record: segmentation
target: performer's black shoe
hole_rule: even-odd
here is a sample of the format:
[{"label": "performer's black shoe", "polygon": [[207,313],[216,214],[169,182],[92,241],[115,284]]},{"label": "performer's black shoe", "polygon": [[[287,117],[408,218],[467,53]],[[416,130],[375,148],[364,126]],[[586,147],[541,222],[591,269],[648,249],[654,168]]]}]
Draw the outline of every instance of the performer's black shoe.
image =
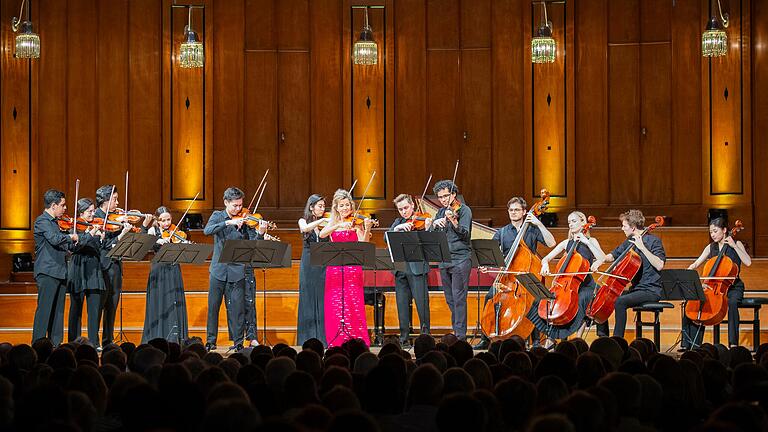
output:
[{"label": "performer's black shoe", "polygon": [[208,342],[210,343],[206,343],[205,348],[207,352],[215,351],[217,348],[217,346],[213,343]]},{"label": "performer's black shoe", "polygon": [[477,344],[473,346],[473,350],[487,350],[489,347],[491,342],[489,338],[482,336],[481,341]]},{"label": "performer's black shoe", "polygon": [[234,350],[235,352],[239,352],[243,351],[244,347],[243,344],[239,343],[234,346]]}]

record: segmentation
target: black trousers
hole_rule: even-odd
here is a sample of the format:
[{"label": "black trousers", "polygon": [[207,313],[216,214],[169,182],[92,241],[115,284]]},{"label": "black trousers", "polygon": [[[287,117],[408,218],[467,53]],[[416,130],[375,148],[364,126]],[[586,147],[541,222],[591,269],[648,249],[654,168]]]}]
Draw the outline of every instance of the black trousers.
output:
[{"label": "black trousers", "polygon": [[32,336],[32,341],[45,337],[49,337],[54,345],[60,345],[63,339],[63,332],[64,310],[66,291],[66,279],[60,279],[41,274],[35,277],[38,288],[37,306],[34,318]]},{"label": "black trousers", "polygon": [[81,319],[84,299],[87,303],[87,317],[88,339],[97,348],[100,342],[99,335],[99,330],[104,298],[104,291],[100,290],[87,290],[77,293],[70,293],[70,302],[68,328],[68,341],[71,342],[81,336]]},{"label": "black trousers", "polygon": [[245,323],[244,293],[246,284],[245,279],[235,282],[229,282],[221,281],[210,275],[209,282],[207,326],[207,343],[216,344],[218,333],[218,324],[219,312],[223,297],[227,313],[228,330],[231,341],[234,341],[235,345],[243,343]]},{"label": "black trousers", "polygon": [[395,274],[395,290],[401,343],[406,341],[409,335],[409,331],[411,326],[411,302],[415,301],[420,324],[420,332],[423,334],[429,334],[430,330],[430,317],[429,302],[427,282],[427,274],[420,275],[416,275],[410,272],[397,271]]},{"label": "black trousers", "polygon": [[471,265],[471,261],[467,259],[447,268],[441,268],[441,279],[445,297],[451,313],[452,327],[454,333],[460,340],[466,340],[467,322],[467,296]]},{"label": "black trousers", "polygon": [[615,336],[624,337],[627,317],[627,309],[644,304],[644,303],[657,301],[660,299],[660,295],[647,290],[631,290],[618,297],[615,303],[615,326],[613,334]]},{"label": "black trousers", "polygon": [[102,271],[106,287],[106,291],[103,295],[103,323],[102,346],[106,346],[114,341],[114,331],[116,316],[121,294],[123,277],[122,272],[122,263],[118,262],[113,262],[109,269]]},{"label": "black trousers", "polygon": [[[729,346],[739,345],[739,327],[740,319],[738,307],[738,302],[744,298],[744,283],[737,283],[732,285],[726,293],[728,302],[727,322],[728,328],[728,340]],[[704,326],[700,326],[689,319],[683,314],[682,325],[682,340],[681,344],[683,348],[689,348],[701,345],[705,330]]]},{"label": "black trousers", "polygon": [[245,323],[244,322],[245,336],[245,340],[253,340],[257,339],[256,306],[255,298],[256,296],[256,287],[254,270],[246,267],[245,274],[245,280],[244,303],[245,311],[244,315]]}]

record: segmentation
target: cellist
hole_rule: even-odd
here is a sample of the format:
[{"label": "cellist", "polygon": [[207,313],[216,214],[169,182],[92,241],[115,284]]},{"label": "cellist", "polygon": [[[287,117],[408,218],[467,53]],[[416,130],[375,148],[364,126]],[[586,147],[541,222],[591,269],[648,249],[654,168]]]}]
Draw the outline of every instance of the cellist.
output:
[{"label": "cellist", "polygon": [[[503,256],[507,256],[523,224],[527,222],[532,225],[526,232],[523,240],[532,253],[536,253],[538,244],[543,244],[549,247],[553,247],[557,244],[553,235],[541,221],[533,214],[526,216],[528,207],[526,200],[522,197],[512,197],[507,204],[510,223],[495,232],[492,240],[499,240]],[[484,333],[480,342],[472,348],[479,350],[487,349],[490,344],[490,340]],[[483,303],[487,304],[493,298],[494,290],[489,290]],[[483,271],[486,269],[479,269]]]},{"label": "cellist", "polygon": [[591,270],[595,273],[603,262],[612,262],[630,247],[635,246],[641,259],[642,264],[632,281],[632,288],[624,292],[615,300],[615,321],[614,336],[624,337],[627,316],[626,313],[627,309],[647,303],[660,300],[662,291],[660,271],[664,268],[666,256],[661,240],[656,236],[648,233],[641,235],[644,229],[645,217],[640,210],[632,209],[620,215],[621,228],[627,239],[602,259],[596,259],[592,265]]},{"label": "cellist", "polygon": [[[731,246],[724,252],[740,270],[742,264],[751,266],[751,258],[741,241],[734,240],[728,233],[727,222],[722,218],[715,218],[709,222],[709,231],[712,242],[705,247],[702,253],[687,269],[694,270],[706,261],[719,255],[721,249],[726,245]],[[740,319],[738,309],[738,302],[744,297],[744,282],[737,276],[727,292],[728,306],[728,342],[730,347],[738,346],[738,332]],[[703,333],[695,323],[684,314],[682,324],[683,335],[681,345],[684,350],[700,345],[703,339]],[[693,340],[695,336],[695,344]]]},{"label": "cellist", "polygon": [[[572,211],[568,217],[568,238],[562,241],[547,255],[541,260],[541,276],[547,276],[558,271],[552,272],[550,268],[549,263],[563,252],[567,252],[576,243],[575,252],[591,264],[597,259],[604,259],[605,255],[597,239],[591,236],[588,230],[585,234],[581,231],[587,222],[587,216],[579,211]],[[538,302],[536,302],[527,316],[538,330],[547,336],[545,347],[555,339],[564,339],[580,329],[584,321],[586,307],[590,301],[594,292],[595,282],[591,275],[586,275],[579,286],[578,295],[578,311],[575,318],[568,324],[559,326],[555,325],[550,325],[538,314]],[[598,335],[607,335],[607,322],[598,326]]]}]

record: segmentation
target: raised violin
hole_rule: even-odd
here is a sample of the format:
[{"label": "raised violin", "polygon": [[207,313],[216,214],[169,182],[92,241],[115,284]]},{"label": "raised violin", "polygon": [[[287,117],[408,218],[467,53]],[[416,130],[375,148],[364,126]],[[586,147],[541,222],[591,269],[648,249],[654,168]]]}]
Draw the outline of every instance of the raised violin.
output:
[{"label": "raised violin", "polygon": [[[685,306],[685,315],[697,324],[706,325],[716,325],[721,323],[728,311],[728,301],[726,295],[728,290],[738,276],[740,267],[726,254],[726,250],[732,246],[723,243],[717,256],[708,259],[701,274],[707,275],[702,278],[702,286],[706,301],[692,300],[688,301]],[[741,220],[737,220],[727,236],[733,237],[744,228]]]},{"label": "raised violin", "polygon": [[[575,317],[578,311],[579,289],[590,269],[590,262],[576,251],[579,242],[574,239],[571,246],[565,255],[559,259],[557,266],[557,274],[553,280],[550,290],[555,295],[555,299],[548,301],[543,300],[539,303],[538,312],[540,317],[553,325],[564,325],[570,323]],[[585,236],[596,223],[596,217],[589,216],[587,222],[580,230]]]},{"label": "raised violin", "polygon": [[[492,340],[506,339],[514,335],[527,338],[534,328],[533,324],[526,316],[533,304],[534,299],[517,280],[515,275],[522,273],[533,273],[540,277],[541,265],[541,259],[529,249],[523,240],[526,232],[530,225],[527,216],[518,232],[512,246],[505,258],[505,266],[497,275],[491,288],[494,293],[492,299],[485,304],[481,317],[481,326],[484,333]],[[538,216],[545,210],[549,203],[550,194],[545,188],[540,191],[540,200],[535,203],[527,213]]]},{"label": "raised violin", "polygon": [[[607,321],[615,309],[615,301],[629,284],[642,266],[642,259],[636,250],[636,246],[634,244],[622,253],[600,277],[597,282],[597,287],[593,298],[586,309],[586,315],[595,322],[600,323]],[[661,216],[657,216],[654,223],[645,228],[641,233],[640,238],[644,235],[663,225],[665,219]]]}]

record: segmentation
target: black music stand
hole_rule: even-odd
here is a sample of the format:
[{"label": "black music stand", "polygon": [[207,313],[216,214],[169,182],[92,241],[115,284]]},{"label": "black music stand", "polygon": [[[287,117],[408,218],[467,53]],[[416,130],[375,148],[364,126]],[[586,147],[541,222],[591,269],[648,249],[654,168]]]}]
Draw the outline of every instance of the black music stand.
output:
[{"label": "black music stand", "polygon": [[374,274],[373,300],[374,318],[374,340],[371,345],[380,347],[383,342],[383,336],[385,332],[385,324],[383,318],[384,316],[380,308],[381,304],[379,303],[377,279],[377,271],[395,271],[396,267],[391,259],[388,249],[381,248],[375,250],[375,264],[372,266],[363,266],[363,270],[373,270]]},{"label": "black music stand", "polygon": [[[113,247],[107,254],[108,257],[121,261],[141,261],[152,249],[157,241],[157,237],[147,234],[129,232],[120,240]],[[124,332],[123,321],[123,303],[122,299],[123,291],[121,288],[119,296],[120,314],[119,323],[119,330],[114,342],[117,343],[128,341],[127,336]]]},{"label": "black music stand", "polygon": [[[688,301],[697,300],[701,302],[702,307],[706,300],[699,275],[695,270],[676,269],[660,270],[663,300],[678,300],[683,301],[681,309],[681,336],[671,349],[674,349],[682,340],[685,335],[682,325],[685,314],[685,306]],[[705,326],[700,324],[696,334],[690,342],[690,347],[695,349],[699,331]]]},{"label": "black music stand", "polygon": [[350,338],[352,337],[345,321],[346,310],[345,297],[345,291],[346,289],[344,280],[345,266],[361,266],[370,267],[375,266],[375,245],[367,242],[317,242],[310,245],[310,264],[314,266],[341,266],[341,305],[342,309],[341,314],[341,321],[339,329],[336,334],[326,343],[330,346],[333,341],[343,334]]},{"label": "black music stand", "polygon": [[[266,269],[271,268],[287,268],[291,267],[291,249],[289,244],[277,241],[265,240],[226,240],[219,261],[221,263],[237,263],[254,268],[261,268],[263,276],[263,306],[262,310],[263,328],[263,335],[262,344],[269,345],[267,334],[267,302],[266,293],[267,289],[266,280]],[[254,308],[256,307],[254,298]]]},{"label": "black music stand", "polygon": [[[471,260],[473,268],[485,267],[500,268],[504,268],[505,260],[501,253],[500,241],[491,239],[477,239],[471,241],[472,249]],[[477,313],[476,327],[473,334],[472,343],[477,338],[482,336],[481,317],[481,313],[482,309],[481,305],[480,284],[480,275],[478,269],[476,281]],[[489,289],[495,289],[492,285]]]},{"label": "black music stand", "polygon": [[[176,265],[181,264],[202,264],[211,254],[213,250],[213,244],[175,243],[166,243],[156,252],[154,257],[151,262],[154,264]],[[181,317],[177,315],[176,322],[165,339],[172,340],[171,335],[175,333],[176,337],[175,339],[178,344],[182,342],[179,333],[179,327],[178,323],[181,321]]]}]

